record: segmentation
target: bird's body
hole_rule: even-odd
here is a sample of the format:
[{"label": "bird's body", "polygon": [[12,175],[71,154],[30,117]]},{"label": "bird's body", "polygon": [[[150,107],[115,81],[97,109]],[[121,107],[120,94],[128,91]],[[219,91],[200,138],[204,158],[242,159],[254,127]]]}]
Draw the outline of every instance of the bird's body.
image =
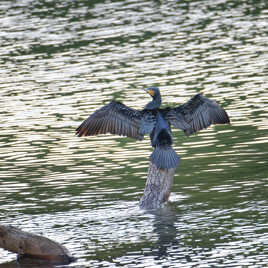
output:
[{"label": "bird's body", "polygon": [[182,129],[187,136],[204,128],[206,128],[212,124],[221,124],[230,123],[227,113],[214,101],[204,97],[200,94],[196,95],[184,104],[173,108],[167,108],[161,109],[161,97],[159,89],[154,86],[146,90],[154,99],[146,105],[144,109],[140,111],[131,108],[119,102],[113,101],[99,109],[91,115],[77,128],[76,133],[79,136],[88,136],[108,133],[126,136],[140,140],[142,140],[146,134],[150,134],[151,144],[154,148],[154,150],[150,157],[151,162],[161,169],[176,168],[180,159],[172,147],[173,140],[170,126],[172,125],[176,128]]}]

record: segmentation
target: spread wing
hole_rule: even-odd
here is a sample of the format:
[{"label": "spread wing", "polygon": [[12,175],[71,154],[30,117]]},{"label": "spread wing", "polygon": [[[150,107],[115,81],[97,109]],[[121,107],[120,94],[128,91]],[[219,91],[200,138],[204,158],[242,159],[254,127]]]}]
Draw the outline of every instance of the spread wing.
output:
[{"label": "spread wing", "polygon": [[142,140],[143,136],[139,134],[139,129],[141,122],[141,118],[142,116],[140,112],[134,109],[132,109],[123,104],[119,102],[112,101],[108,104],[104,106],[96,111],[91,115],[76,129],[76,133],[79,137],[84,136],[89,136],[108,133],[120,135]]},{"label": "spread wing", "polygon": [[144,110],[140,113],[142,113],[141,125],[140,128],[139,133],[144,136],[146,134],[151,134],[155,126],[156,122],[156,117],[154,113],[154,111],[148,110]]},{"label": "spread wing", "polygon": [[223,124],[230,123],[229,118],[225,110],[218,105],[216,101],[209,99],[205,97],[200,93],[191,98],[189,101],[182,105],[169,110],[164,117],[175,127],[183,130],[187,136],[200,130],[208,127],[212,124]]}]

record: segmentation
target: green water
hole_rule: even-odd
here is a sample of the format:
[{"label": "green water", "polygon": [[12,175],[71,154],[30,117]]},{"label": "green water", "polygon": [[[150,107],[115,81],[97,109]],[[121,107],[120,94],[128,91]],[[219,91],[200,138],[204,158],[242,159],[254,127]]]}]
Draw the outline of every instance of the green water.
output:
[{"label": "green water", "polygon": [[[219,1],[143,1],[44,1],[0,1],[0,119],[1,123],[0,144],[0,224],[11,224],[24,230],[47,236],[65,245],[78,260],[67,267],[265,267],[268,262],[268,95],[267,75],[268,9],[267,1]],[[165,105],[182,104],[199,91],[219,102],[227,111],[233,124],[226,126],[215,126],[187,138],[181,131],[174,130],[174,147],[182,160],[175,176],[169,206],[152,213],[146,213],[138,208],[138,202],[143,193],[151,149],[148,137],[142,142],[110,135],[82,138],[75,137],[75,128],[92,112],[114,98],[140,110],[151,99],[140,89],[159,85]],[[16,255],[0,249],[0,268],[16,267]],[[19,267],[37,267],[28,263]]]}]

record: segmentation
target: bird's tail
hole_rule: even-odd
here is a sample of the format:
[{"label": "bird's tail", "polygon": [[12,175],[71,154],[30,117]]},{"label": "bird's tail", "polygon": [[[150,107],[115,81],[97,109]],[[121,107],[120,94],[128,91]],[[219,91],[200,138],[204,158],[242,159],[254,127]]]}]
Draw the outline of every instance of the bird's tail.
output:
[{"label": "bird's tail", "polygon": [[155,164],[157,168],[162,169],[178,168],[177,167],[180,161],[179,157],[176,153],[174,149],[170,146],[168,145],[164,145],[166,146],[156,146],[153,152],[150,157],[150,161],[154,164]]}]

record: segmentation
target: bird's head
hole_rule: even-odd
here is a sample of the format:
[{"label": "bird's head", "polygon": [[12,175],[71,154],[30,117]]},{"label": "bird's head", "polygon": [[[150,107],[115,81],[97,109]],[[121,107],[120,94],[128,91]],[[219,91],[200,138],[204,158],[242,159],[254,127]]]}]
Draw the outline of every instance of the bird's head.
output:
[{"label": "bird's head", "polygon": [[144,90],[154,99],[158,98],[160,95],[160,91],[158,87],[150,87]]},{"label": "bird's head", "polygon": [[161,103],[161,95],[159,89],[160,88],[154,87],[150,87],[144,90],[154,99],[152,101],[148,103],[145,107],[145,109],[151,109],[149,110],[158,109],[160,107]]}]

